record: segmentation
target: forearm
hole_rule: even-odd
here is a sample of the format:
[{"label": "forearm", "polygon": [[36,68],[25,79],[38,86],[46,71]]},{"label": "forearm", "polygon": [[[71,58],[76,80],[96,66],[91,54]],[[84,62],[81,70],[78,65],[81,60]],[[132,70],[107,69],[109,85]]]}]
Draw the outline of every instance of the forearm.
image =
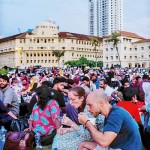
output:
[{"label": "forearm", "polygon": [[94,127],[90,121],[88,122],[87,122],[86,126],[89,131],[90,131],[91,135],[91,136],[95,142],[99,144],[100,146],[105,147],[106,143],[105,134],[104,136],[103,132],[98,131],[95,127],[95,125]]},{"label": "forearm", "polygon": [[31,120],[29,120],[29,127],[32,131],[32,125],[33,121]]},{"label": "forearm", "polygon": [[55,120],[56,128],[57,129],[59,129],[61,125],[58,119]]},{"label": "forearm", "polygon": [[17,119],[17,118],[11,111],[7,113],[9,114],[7,115],[10,115],[12,118]]}]

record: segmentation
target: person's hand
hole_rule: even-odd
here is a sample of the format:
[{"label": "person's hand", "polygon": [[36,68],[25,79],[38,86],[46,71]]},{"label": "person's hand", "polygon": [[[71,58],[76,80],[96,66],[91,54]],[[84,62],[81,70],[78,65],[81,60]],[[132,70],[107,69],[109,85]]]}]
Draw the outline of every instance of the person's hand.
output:
[{"label": "person's hand", "polygon": [[65,116],[64,116],[62,120],[62,123],[63,125],[72,126],[73,122],[71,119]]},{"label": "person's hand", "polygon": [[32,131],[32,128],[27,128],[23,131]]},{"label": "person's hand", "polygon": [[80,124],[85,125],[85,124],[87,121],[88,120],[89,120],[88,116],[84,113],[83,112],[79,114],[78,115],[78,120]]},{"label": "person's hand", "polygon": [[60,127],[57,131],[58,134],[62,135],[68,133],[70,131],[69,128],[64,128]]}]

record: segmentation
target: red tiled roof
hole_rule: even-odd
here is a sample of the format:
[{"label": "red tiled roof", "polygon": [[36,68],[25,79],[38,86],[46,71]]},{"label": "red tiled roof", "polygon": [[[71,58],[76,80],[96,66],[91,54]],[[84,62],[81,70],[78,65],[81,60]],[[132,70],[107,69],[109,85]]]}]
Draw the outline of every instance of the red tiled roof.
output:
[{"label": "red tiled roof", "polygon": [[[128,37],[142,39],[146,39],[140,36],[135,33],[124,31],[119,31],[121,30],[115,32],[119,33],[120,36],[124,36]],[[105,36],[102,38],[108,38],[112,36],[110,35],[109,36]]]},{"label": "red tiled roof", "polygon": [[150,42],[150,39],[144,39],[140,40],[136,42],[133,43],[143,43]]},{"label": "red tiled roof", "polygon": [[25,33],[22,33],[11,36],[4,38],[0,39],[0,43],[5,42],[16,39],[25,39],[27,33],[30,34],[32,33],[27,32],[23,32]]},{"label": "red tiled roof", "polygon": [[121,36],[125,36],[135,38],[144,39],[144,38],[140,36],[135,33],[124,31],[117,31],[119,32]]},{"label": "red tiled roof", "polygon": [[58,36],[60,37],[58,38],[66,39],[70,39],[83,40],[90,41],[94,38],[96,38],[100,41],[102,41],[102,38],[94,36],[87,35],[74,33],[68,32],[59,32]]}]

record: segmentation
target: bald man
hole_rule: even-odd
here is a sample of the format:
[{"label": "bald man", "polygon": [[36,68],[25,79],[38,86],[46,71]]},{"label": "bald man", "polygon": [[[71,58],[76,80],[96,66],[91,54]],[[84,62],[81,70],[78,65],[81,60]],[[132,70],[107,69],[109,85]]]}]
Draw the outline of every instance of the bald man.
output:
[{"label": "bald man", "polygon": [[79,122],[83,125],[89,130],[94,141],[95,142],[84,141],[86,142],[81,142],[78,148],[78,150],[125,150],[142,150],[142,144],[140,134],[138,128],[138,127],[135,121],[127,111],[120,107],[115,106],[111,106],[108,101],[107,98],[106,94],[101,90],[99,89],[94,91],[89,94],[86,100],[86,102],[88,106],[88,110],[92,115],[96,117],[99,113],[105,116],[105,123],[103,128],[103,132],[97,130],[92,124],[89,120],[89,118],[83,113],[79,113],[78,118]]}]

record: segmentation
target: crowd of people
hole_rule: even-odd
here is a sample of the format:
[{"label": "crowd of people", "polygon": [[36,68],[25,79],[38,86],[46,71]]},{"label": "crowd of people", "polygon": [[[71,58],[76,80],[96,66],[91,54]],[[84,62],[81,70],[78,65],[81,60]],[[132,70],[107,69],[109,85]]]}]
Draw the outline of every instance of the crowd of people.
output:
[{"label": "crowd of people", "polygon": [[25,131],[29,130],[35,133],[39,133],[41,137],[41,145],[47,145],[52,144],[52,150],[98,150],[142,150],[142,144],[146,145],[146,149],[150,148],[150,144],[148,144],[144,141],[143,134],[146,130],[150,135],[149,125],[150,111],[150,71],[144,74],[139,73],[138,69],[134,71],[123,69],[115,69],[112,67],[107,71],[100,69],[72,68],[69,67],[64,69],[58,68],[52,68],[47,71],[43,69],[41,71],[26,69],[19,73],[17,69],[15,73],[4,75],[0,75],[0,126],[4,126],[9,131],[11,130],[10,126],[12,121],[15,120],[21,116],[28,118],[29,126]]}]

